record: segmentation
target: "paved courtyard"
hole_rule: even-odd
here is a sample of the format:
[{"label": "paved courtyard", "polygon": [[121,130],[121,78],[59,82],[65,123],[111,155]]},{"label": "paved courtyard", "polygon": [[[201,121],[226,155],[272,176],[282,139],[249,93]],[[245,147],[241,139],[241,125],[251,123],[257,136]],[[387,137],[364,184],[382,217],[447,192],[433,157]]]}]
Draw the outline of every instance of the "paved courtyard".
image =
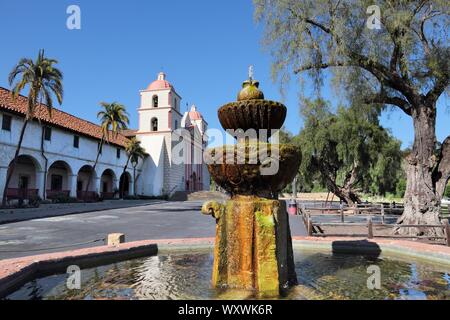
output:
[{"label": "paved courtyard", "polygon": [[[191,202],[160,202],[138,207],[123,208],[46,218],[37,219],[0,225],[0,259],[34,255],[51,252],[63,251],[72,249],[102,245],[106,234],[118,232],[125,234],[127,242],[148,239],[167,239],[215,237],[215,222],[213,218],[204,216],[200,213],[202,202],[193,201]],[[302,236],[306,234],[304,227],[299,217],[291,217],[291,228],[293,236]]]}]

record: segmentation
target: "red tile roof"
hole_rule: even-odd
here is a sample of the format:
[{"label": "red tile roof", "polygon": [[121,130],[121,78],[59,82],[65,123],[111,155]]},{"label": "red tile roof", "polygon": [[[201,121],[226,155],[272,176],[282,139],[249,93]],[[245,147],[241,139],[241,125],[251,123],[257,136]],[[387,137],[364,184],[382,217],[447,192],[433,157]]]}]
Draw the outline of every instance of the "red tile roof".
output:
[{"label": "red tile roof", "polygon": [[[99,140],[102,138],[102,130],[100,126],[93,123],[74,116],[58,109],[52,109],[51,118],[46,107],[43,103],[36,108],[35,118],[53,126],[58,127],[86,136]],[[12,97],[11,91],[4,88],[0,87],[0,110],[5,110],[22,115],[25,115],[27,109],[28,101],[27,97],[19,95],[15,101]],[[109,142],[122,147],[126,146],[128,140],[124,135],[120,134],[116,138],[110,137]]]}]

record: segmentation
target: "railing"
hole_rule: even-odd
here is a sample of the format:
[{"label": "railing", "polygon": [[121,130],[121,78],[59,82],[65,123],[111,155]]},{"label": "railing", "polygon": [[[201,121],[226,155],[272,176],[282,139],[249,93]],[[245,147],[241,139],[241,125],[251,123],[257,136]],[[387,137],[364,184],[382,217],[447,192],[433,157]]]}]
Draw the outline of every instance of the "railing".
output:
[{"label": "railing", "polygon": [[7,198],[11,200],[13,199],[17,199],[28,200],[34,198],[38,196],[38,189],[32,189],[12,188],[8,188],[7,191]]},{"label": "railing", "polygon": [[102,199],[109,200],[114,199],[115,197],[115,193],[113,192],[102,192],[101,195]]},{"label": "railing", "polygon": [[[374,224],[371,216],[368,217],[367,223],[345,223],[345,215],[341,213],[341,223],[321,223],[313,222],[310,214],[306,213],[303,217],[307,231],[309,237],[318,236],[322,237],[331,236],[347,236],[358,237],[365,236],[369,239],[378,238],[392,238],[415,239],[424,239],[445,240],[446,245],[450,247],[450,227],[449,220],[444,219],[441,224],[431,225],[417,224],[413,225],[401,224],[384,224],[384,215],[381,224]],[[394,228],[398,229],[403,228],[407,228],[418,229],[422,231],[425,229],[439,229],[443,230],[444,236],[434,236],[430,235],[418,236],[394,235],[374,235],[374,227]],[[322,228],[325,227],[367,227],[367,234],[325,234]]]},{"label": "railing", "polygon": [[54,190],[46,190],[46,195],[47,199],[54,199],[60,197],[69,197],[70,195],[70,190],[58,190],[60,191]]},{"label": "railing", "polygon": [[77,191],[77,198],[81,200],[90,201],[94,201],[98,200],[98,194],[94,191]]},{"label": "railing", "polygon": [[303,214],[308,213],[312,215],[318,214],[323,215],[341,215],[345,213],[354,215],[371,214],[378,214],[383,216],[386,214],[402,215],[403,211],[403,207],[395,206],[387,206],[384,204],[357,204],[359,205],[351,206],[343,205],[323,207],[310,206],[306,207],[305,205],[299,206],[299,211]]}]

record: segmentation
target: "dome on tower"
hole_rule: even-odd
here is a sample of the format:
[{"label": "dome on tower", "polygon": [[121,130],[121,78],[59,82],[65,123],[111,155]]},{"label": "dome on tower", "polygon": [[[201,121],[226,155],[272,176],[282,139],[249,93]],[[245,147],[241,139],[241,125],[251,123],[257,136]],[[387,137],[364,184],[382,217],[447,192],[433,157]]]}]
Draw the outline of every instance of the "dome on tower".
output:
[{"label": "dome on tower", "polygon": [[151,91],[155,90],[174,89],[174,88],[171,84],[171,83],[166,80],[166,76],[165,73],[161,72],[158,74],[158,78],[148,86],[147,90]]},{"label": "dome on tower", "polygon": [[203,117],[200,112],[198,112],[196,107],[194,104],[191,108],[190,113],[189,111],[189,116],[191,120],[203,120]]}]

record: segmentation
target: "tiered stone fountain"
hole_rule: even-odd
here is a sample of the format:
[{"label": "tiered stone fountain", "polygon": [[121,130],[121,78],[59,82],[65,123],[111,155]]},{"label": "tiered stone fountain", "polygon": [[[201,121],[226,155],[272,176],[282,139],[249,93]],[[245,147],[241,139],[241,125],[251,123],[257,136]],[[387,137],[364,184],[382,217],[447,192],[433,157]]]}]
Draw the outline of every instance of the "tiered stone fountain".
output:
[{"label": "tiered stone fountain", "polygon": [[[232,195],[231,200],[225,203],[211,202],[205,203],[201,209],[204,214],[212,215],[216,220],[216,238],[212,282],[214,288],[237,289],[255,292],[260,297],[275,297],[291,286],[297,284],[289,223],[285,202],[278,200],[278,194],[296,175],[300,162],[300,156],[295,147],[290,145],[268,143],[272,132],[280,129],[285,121],[287,110],[283,104],[272,101],[264,100],[264,94],[259,89],[259,82],[254,80],[250,71],[249,80],[245,81],[238,97],[238,101],[226,104],[219,109],[218,113],[221,124],[225,130],[235,129],[256,130],[255,138],[237,137],[236,145],[210,149],[206,153],[209,171],[215,182]],[[273,164],[276,171],[267,170]],[[266,150],[268,157],[262,157]]]}]

